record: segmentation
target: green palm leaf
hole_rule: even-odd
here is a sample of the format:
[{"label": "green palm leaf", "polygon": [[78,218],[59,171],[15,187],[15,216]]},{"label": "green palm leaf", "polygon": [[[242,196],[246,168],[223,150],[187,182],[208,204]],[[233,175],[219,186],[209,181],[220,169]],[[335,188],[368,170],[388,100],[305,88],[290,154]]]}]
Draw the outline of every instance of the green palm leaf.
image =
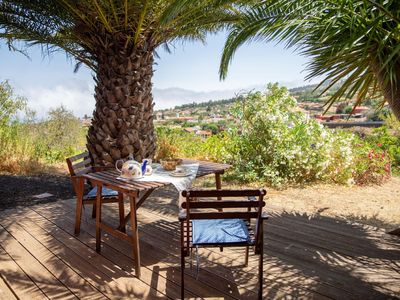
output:
[{"label": "green palm leaf", "polygon": [[270,0],[261,2],[257,5],[240,12],[238,20],[232,24],[221,59],[220,70],[221,79],[226,78],[228,67],[237,49],[245,42],[255,40],[276,41],[284,44],[288,47],[293,47],[301,54],[310,58],[310,63],[305,67],[308,71],[307,79],[323,76],[321,84],[328,83],[328,88],[334,84],[340,82],[341,86],[328,102],[328,107],[334,102],[343,97],[357,97],[357,104],[368,96],[383,96],[384,101],[388,101],[395,114],[400,117],[400,2],[393,0],[378,1],[368,0],[337,0],[333,1],[307,0],[292,1],[288,0]]}]

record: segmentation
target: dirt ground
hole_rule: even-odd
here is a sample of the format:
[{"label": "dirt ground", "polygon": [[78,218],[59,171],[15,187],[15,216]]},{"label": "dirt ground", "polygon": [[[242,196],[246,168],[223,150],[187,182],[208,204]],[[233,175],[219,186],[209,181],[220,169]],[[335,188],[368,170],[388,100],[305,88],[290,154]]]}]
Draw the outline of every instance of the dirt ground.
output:
[{"label": "dirt ground", "polygon": [[[32,176],[22,175],[0,175],[0,210],[13,207],[31,205],[55,201],[59,199],[69,199],[74,197],[74,192],[72,188],[70,177],[65,175],[59,174],[56,175],[52,174],[30,175]],[[36,198],[33,196],[43,194],[46,193],[51,194],[51,196],[43,198]]]},{"label": "dirt ground", "polygon": [[[268,189],[268,206],[278,210],[293,212],[305,213],[311,216],[318,214],[325,216],[335,217],[358,222],[390,230],[400,227],[400,177],[394,177],[380,186],[352,186],[328,185],[324,184],[308,186],[303,188],[289,188],[285,190],[278,190]],[[73,198],[74,194],[69,176],[66,175],[64,170],[55,175],[46,174],[31,176],[0,175],[0,210],[20,205],[29,205],[55,201],[59,199],[68,199]],[[208,187],[215,184],[212,176],[206,179],[198,180],[196,186]],[[43,199],[36,199],[32,196],[48,192],[53,196]],[[228,184],[223,186],[230,187]]]},{"label": "dirt ground", "polygon": [[[283,190],[276,190],[271,188],[267,188],[267,206],[280,211],[305,213],[310,216],[317,215],[328,216],[357,222],[385,229],[386,231],[390,231],[400,227],[400,177],[393,177],[381,185],[361,186],[348,186],[338,185],[318,184],[302,187],[294,187]],[[199,187],[210,187],[214,185],[213,177],[202,180],[195,185]],[[223,184],[223,188],[237,188],[237,185]]]},{"label": "dirt ground", "polygon": [[400,177],[394,177],[380,186],[376,185],[372,186],[351,186],[353,187],[334,185],[316,185],[303,188],[291,188],[282,191],[270,190],[268,200],[272,206],[288,211],[294,211],[306,213],[311,215],[318,214],[326,216],[337,217],[366,224],[391,230],[400,227]]}]

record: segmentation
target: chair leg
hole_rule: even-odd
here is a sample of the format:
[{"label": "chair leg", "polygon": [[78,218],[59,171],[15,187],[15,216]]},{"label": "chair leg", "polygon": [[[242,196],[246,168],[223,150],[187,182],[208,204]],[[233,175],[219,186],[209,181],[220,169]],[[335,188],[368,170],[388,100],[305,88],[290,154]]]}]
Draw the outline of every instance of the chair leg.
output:
[{"label": "chair leg", "polygon": [[74,232],[77,236],[80,232],[81,219],[82,213],[83,201],[81,197],[77,197],[76,211],[75,228]]},{"label": "chair leg", "polygon": [[[215,173],[215,177],[216,189],[219,190],[222,188],[221,179],[221,174],[219,173]],[[219,247],[221,253],[222,251],[223,253],[223,247]],[[221,208],[219,209],[217,210],[221,212],[224,210]],[[222,199],[221,197],[217,197],[217,200],[221,200]]]},{"label": "chair leg", "polygon": [[196,246],[196,280],[198,280],[199,273],[200,267],[200,260],[198,250],[198,246]]},{"label": "chair leg", "polygon": [[92,212],[92,218],[96,218],[96,203],[97,202],[93,203]]},{"label": "chair leg", "polygon": [[132,231],[132,238],[133,254],[135,266],[135,274],[137,278],[141,278],[140,255],[139,242],[137,218],[136,205],[136,197],[132,196],[129,196],[131,213],[130,216],[131,225]]},{"label": "chair leg", "polygon": [[183,300],[184,298],[184,279],[185,265],[185,261],[183,247],[181,250],[181,299]]},{"label": "chair leg", "polygon": [[261,235],[259,259],[259,271],[258,282],[259,286],[258,291],[258,299],[262,300],[261,299],[263,298],[263,247],[264,249],[263,240],[263,229],[261,225]]},{"label": "chair leg", "polygon": [[96,245],[96,250],[99,254],[101,250],[101,226],[100,228],[101,222],[101,205],[102,195],[101,197],[102,190],[102,186],[98,186],[97,188],[96,203]]},{"label": "chair leg", "polygon": [[[181,222],[181,261],[181,269],[180,267],[181,275],[181,299],[183,300],[184,298],[184,278],[185,264],[184,241],[184,222]],[[186,250],[189,251],[189,250],[190,249]],[[191,252],[191,249],[190,250]]]},{"label": "chair leg", "polygon": [[245,252],[246,250],[245,255],[245,266],[248,266],[249,254],[249,246],[247,246]]}]

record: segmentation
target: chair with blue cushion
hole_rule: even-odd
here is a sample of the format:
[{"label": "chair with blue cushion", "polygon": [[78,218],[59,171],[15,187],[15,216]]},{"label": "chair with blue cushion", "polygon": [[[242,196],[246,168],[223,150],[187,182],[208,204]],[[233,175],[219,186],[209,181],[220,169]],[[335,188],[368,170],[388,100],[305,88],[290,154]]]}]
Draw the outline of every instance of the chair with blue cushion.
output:
[{"label": "chair with blue cushion", "polygon": [[[264,198],[267,192],[263,189],[258,190],[250,189],[245,190],[187,190],[182,192],[183,199],[181,206],[181,211],[179,215],[179,219],[181,226],[181,296],[184,300],[184,281],[185,257],[189,256],[194,248],[197,251],[199,247],[246,247],[245,265],[248,261],[249,247],[254,247],[255,254],[259,255],[258,294],[258,299],[262,299],[263,273],[263,221],[267,218],[262,210],[265,205]],[[197,268],[199,267],[198,256],[197,254]]]},{"label": "chair with blue cushion", "polygon": [[[86,204],[93,204],[92,217],[95,218],[96,214],[96,197],[97,189],[91,187],[89,192],[84,196],[85,184],[85,179],[79,175],[100,171],[114,167],[94,166],[91,158],[89,152],[85,152],[66,159],[74,190],[77,196],[77,198],[75,228],[75,234],[79,234],[80,230],[81,218],[83,206]],[[118,203],[119,207],[119,216],[120,226],[124,231],[124,210],[123,195],[117,191],[102,187],[102,203]]]}]

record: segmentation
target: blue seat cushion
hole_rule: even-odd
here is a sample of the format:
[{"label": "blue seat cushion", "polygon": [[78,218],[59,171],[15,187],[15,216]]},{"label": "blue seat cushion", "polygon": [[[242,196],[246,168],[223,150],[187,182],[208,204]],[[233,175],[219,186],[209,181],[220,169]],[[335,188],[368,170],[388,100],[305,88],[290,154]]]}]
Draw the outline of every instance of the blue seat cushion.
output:
[{"label": "blue seat cushion", "polygon": [[[118,192],[114,190],[104,187],[102,189],[102,196],[105,197],[110,197],[117,196],[118,194]],[[86,198],[95,198],[97,193],[97,187],[94,187],[94,188],[90,190],[88,194],[87,193]]]},{"label": "blue seat cushion", "polygon": [[244,221],[240,219],[212,219],[208,220],[192,220],[192,241],[193,245],[230,244],[241,243],[245,243],[250,241],[249,233],[246,225]]}]

